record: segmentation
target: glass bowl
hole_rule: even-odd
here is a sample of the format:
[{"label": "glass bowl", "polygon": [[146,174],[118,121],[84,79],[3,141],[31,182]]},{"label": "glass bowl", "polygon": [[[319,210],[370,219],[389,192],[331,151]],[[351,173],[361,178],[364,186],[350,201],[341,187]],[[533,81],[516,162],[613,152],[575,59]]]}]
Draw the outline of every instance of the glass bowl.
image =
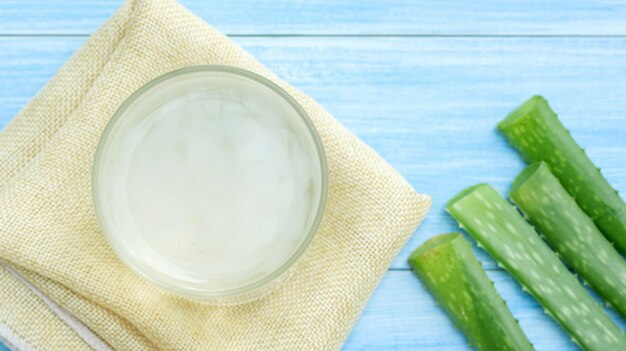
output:
[{"label": "glass bowl", "polygon": [[[326,203],[328,188],[328,173],[324,150],[319,136],[310,118],[298,103],[284,90],[266,78],[245,70],[228,66],[206,65],[179,69],[156,78],[133,93],[116,111],[104,131],[95,153],[92,176],[93,201],[98,221],[105,237],[117,256],[134,272],[163,289],[177,295],[216,305],[228,305],[244,303],[257,299],[276,289],[294,270],[296,264],[306,251],[319,228]],[[170,256],[152,244],[153,236],[164,227],[140,227],[138,217],[134,217],[130,205],[131,201],[145,213],[155,199],[151,193],[146,201],[134,193],[138,183],[130,182],[131,176],[138,177],[131,172],[139,142],[143,142],[146,136],[136,137],[146,131],[145,125],[164,123],[162,118],[167,104],[180,104],[178,108],[185,108],[185,103],[204,98],[208,107],[219,103],[220,114],[227,114],[224,106],[241,106],[255,116],[278,122],[287,126],[288,133],[292,133],[305,151],[310,164],[311,182],[307,192],[311,200],[302,231],[294,231],[292,247],[284,249],[283,239],[268,250],[282,250],[278,256],[283,258],[262,261],[272,262],[267,271],[255,272],[259,265],[238,269],[236,264],[232,266],[236,274],[221,273],[231,270],[231,266],[215,268],[206,263],[200,263],[202,269],[190,268],[187,257]],[[170,169],[156,169],[149,177],[139,178],[146,182],[157,180],[164,172],[177,172]],[[172,227],[171,232],[185,235],[180,227]],[[179,240],[178,246],[188,247],[184,238]],[[158,222],[160,214],[155,212],[153,221]],[[207,260],[218,257],[207,253]],[[186,118],[187,114],[178,114],[178,119]],[[234,279],[240,273],[247,278]],[[158,228],[153,231],[145,228]]]}]

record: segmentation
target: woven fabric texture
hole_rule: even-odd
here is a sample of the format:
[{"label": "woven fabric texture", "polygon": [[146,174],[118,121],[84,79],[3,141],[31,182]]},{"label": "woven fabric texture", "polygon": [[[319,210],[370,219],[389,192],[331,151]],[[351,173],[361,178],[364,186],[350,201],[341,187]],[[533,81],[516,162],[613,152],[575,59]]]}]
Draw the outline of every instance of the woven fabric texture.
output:
[{"label": "woven fabric texture", "polygon": [[[5,167],[0,174],[0,256],[54,301],[70,311],[115,349],[212,350],[324,350],[340,348],[372,292],[394,258],[426,214],[431,204],[429,196],[417,194],[405,180],[373,151],[350,133],[313,100],[276,77],[236,44],[173,1],[167,0],[128,1],[64,66],[43,90],[13,120],[0,135],[0,163]],[[329,166],[329,197],[321,228],[296,271],[278,290],[258,301],[234,307],[213,307],[174,296],[151,285],[125,267],[108,246],[98,226],[91,198],[91,167],[96,146],[103,130],[113,113],[130,94],[155,77],[176,69],[199,64],[218,64],[235,66],[261,74],[281,86],[299,102],[312,119],[324,144]]]},{"label": "woven fabric texture", "polygon": [[13,349],[22,350],[45,350],[49,349],[58,350],[93,350],[75,331],[66,324],[30,289],[21,282],[4,267],[0,267],[0,341]]}]

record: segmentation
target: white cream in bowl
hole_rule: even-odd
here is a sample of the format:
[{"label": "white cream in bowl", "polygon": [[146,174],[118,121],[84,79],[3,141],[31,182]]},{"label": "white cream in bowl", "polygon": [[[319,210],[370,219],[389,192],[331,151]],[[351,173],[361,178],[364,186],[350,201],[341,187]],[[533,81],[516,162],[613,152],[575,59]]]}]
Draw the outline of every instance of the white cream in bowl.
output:
[{"label": "white cream in bowl", "polygon": [[199,66],[171,73],[150,83],[132,96],[117,112],[100,142],[94,166],[94,199],[99,220],[107,238],[121,259],[140,274],[164,288],[181,295],[219,301],[259,290],[284,273],[305,250],[319,224],[326,193],[326,174],[323,151],[311,122],[298,105],[276,86],[249,72],[217,66]]}]

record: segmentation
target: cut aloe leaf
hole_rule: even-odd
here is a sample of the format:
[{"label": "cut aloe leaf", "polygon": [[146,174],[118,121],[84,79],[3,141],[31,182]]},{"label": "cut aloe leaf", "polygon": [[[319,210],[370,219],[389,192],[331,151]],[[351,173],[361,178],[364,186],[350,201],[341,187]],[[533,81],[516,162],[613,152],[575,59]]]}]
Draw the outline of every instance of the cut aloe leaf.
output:
[{"label": "cut aloe leaf", "polygon": [[595,166],[561,123],[544,98],[538,96],[534,96],[508,115],[504,120],[499,123],[498,128],[527,161],[532,162],[543,161],[549,164],[553,173],[560,181],[563,186],[588,216],[592,218],[599,229],[616,247],[622,254],[626,254],[626,205],[623,200],[602,175],[599,169]]},{"label": "cut aloe leaf", "polygon": [[514,181],[510,196],[513,201],[539,230],[546,240],[577,273],[601,296],[624,317],[626,317],[626,262],[595,226],[592,220],[584,213],[551,172],[548,165],[542,162],[533,164],[525,169]]},{"label": "cut aloe leaf", "polygon": [[609,351],[626,350],[626,335],[608,316],[600,306],[587,293],[574,275],[570,272],[530,225],[521,216],[519,212],[500,195],[497,191],[487,184],[481,184],[466,189],[453,198],[447,205],[447,209],[452,215],[500,265],[508,271],[544,308],[568,333],[574,342],[586,350],[599,351]]},{"label": "cut aloe leaf", "polygon": [[451,233],[436,236],[428,240],[413,252],[409,258],[409,263],[413,269],[436,299],[439,304],[447,313],[455,324],[467,337],[471,346],[478,350],[493,350],[512,351],[533,350],[532,346],[484,271],[481,265],[472,251],[470,244],[459,233]]}]

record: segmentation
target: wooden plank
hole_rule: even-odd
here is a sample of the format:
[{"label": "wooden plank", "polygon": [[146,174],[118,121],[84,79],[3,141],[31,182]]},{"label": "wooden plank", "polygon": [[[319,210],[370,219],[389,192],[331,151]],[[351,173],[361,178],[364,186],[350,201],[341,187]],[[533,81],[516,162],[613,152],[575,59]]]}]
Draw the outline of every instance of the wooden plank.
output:
[{"label": "wooden plank", "polygon": [[[619,38],[332,38],[234,38],[279,75],[311,95],[329,109],[339,120],[376,150],[408,179],[418,191],[432,194],[434,202],[431,213],[393,265],[393,269],[407,269],[406,259],[410,251],[432,235],[455,230],[455,223],[442,211],[446,201],[463,188],[478,182],[489,182],[504,192],[523,165],[519,157],[494,130],[496,123],[514,107],[532,94],[541,93],[545,95],[579,142],[602,169],[611,183],[622,193],[626,193],[626,137],[625,113],[626,109],[626,42]],[[51,76],[54,72],[81,43],[83,38],[1,38],[0,43],[0,88],[0,126],[8,121]],[[494,268],[493,261],[479,253],[488,269]]]},{"label": "wooden plank", "polygon": [[[392,271],[387,274],[372,298],[344,347],[347,350],[469,350],[461,333],[457,331],[416,277],[405,271]],[[554,350],[565,351],[577,349],[563,330],[543,312],[542,308],[528,295],[522,292],[519,286],[503,271],[489,271],[488,274],[525,332],[538,351]],[[622,328],[626,328],[626,322],[611,310],[609,314]]]},{"label": "wooden plank", "polygon": [[[579,1],[559,0],[552,1],[534,0],[493,1],[413,0],[390,1],[378,0],[361,1],[357,3],[334,0],[304,0],[290,1],[284,0],[228,1],[180,0],[187,8],[228,34],[308,34],[343,34],[358,35],[367,34],[388,35],[392,34],[415,35],[626,35],[626,4],[623,0],[611,1],[583,0]],[[90,34],[121,4],[121,0],[56,1],[36,0],[11,0],[0,2],[0,34]]]}]

